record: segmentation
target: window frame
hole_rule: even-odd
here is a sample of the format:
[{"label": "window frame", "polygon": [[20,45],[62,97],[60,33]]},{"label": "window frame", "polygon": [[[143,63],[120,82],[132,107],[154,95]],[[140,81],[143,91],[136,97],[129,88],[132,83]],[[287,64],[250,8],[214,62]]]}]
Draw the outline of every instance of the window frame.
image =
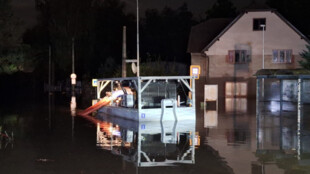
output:
[{"label": "window frame", "polygon": [[[259,26],[263,24],[264,26],[265,24],[264,31],[266,31],[266,18],[253,18],[253,29],[252,27],[253,31],[263,31],[263,27],[261,27]],[[255,20],[256,21],[258,22],[256,26]],[[259,28],[256,28],[257,27]]]},{"label": "window frame", "polygon": [[[294,63],[294,61],[293,50],[291,49],[273,49],[272,52],[272,63],[277,64],[290,64]],[[290,58],[288,56],[289,54]]]},{"label": "window frame", "polygon": [[[248,50],[244,50],[240,49],[241,50],[228,50],[228,55],[226,61],[227,62],[233,64],[246,64],[251,61],[249,61],[249,57]],[[238,55],[240,56],[237,56]],[[244,56],[241,56],[242,55]],[[243,61],[240,61],[241,60]]]}]

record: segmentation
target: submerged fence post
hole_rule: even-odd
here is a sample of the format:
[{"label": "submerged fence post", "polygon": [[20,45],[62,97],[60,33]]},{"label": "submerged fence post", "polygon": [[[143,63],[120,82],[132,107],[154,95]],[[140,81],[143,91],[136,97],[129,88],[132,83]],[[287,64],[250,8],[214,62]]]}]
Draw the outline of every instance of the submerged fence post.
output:
[{"label": "submerged fence post", "polygon": [[[284,126],[283,125],[283,112],[282,114],[283,106],[283,79],[280,79],[280,127]],[[282,141],[283,133],[281,129],[280,134],[279,140],[280,142],[280,148],[282,151],[283,147],[283,139]]]},{"label": "submerged fence post", "polygon": [[[259,127],[260,123],[259,125],[260,118],[259,120],[260,115],[260,111],[259,109],[260,103],[259,105],[260,99],[259,101],[260,93],[260,80],[258,77],[256,80],[256,136],[258,139],[259,135]],[[257,149],[259,149],[259,142],[257,139]]]}]

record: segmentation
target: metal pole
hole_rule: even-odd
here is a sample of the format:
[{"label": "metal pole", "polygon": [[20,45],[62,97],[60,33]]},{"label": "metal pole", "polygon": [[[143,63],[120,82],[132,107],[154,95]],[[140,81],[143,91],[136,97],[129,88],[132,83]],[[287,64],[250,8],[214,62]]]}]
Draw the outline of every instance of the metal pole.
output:
[{"label": "metal pole", "polygon": [[264,70],[264,62],[265,56],[264,43],[264,36],[265,38],[264,33],[265,33],[264,30],[265,32],[265,27],[263,27],[263,50],[262,55],[263,53],[262,57],[263,55],[263,65],[262,66]]},{"label": "metal pole", "polygon": [[72,39],[72,73],[75,73],[75,67],[74,69],[75,59],[75,53],[74,48],[75,50],[74,46],[75,48],[74,41],[74,36]]},{"label": "metal pole", "polygon": [[259,26],[263,27],[261,28],[263,29],[262,33],[263,35],[262,42],[263,42],[262,45],[263,49],[262,47],[262,69],[264,69],[264,57],[265,53],[263,52],[265,52],[264,47],[264,42],[265,38],[264,40],[265,35],[264,37],[265,33],[265,25],[263,24]]},{"label": "metal pole", "polygon": [[[72,73],[70,77],[71,79],[71,83],[72,89],[71,93],[72,91],[72,96],[76,95],[75,94],[75,84],[76,76],[74,72],[75,72],[74,63],[75,65],[75,50],[74,46],[75,48],[74,41],[74,36],[72,39]],[[74,79],[74,83],[72,80],[72,79]]]},{"label": "metal pole", "polygon": [[260,122],[260,115],[261,117],[260,110],[260,98],[259,100],[260,96],[260,79],[257,78],[256,83],[256,124],[257,122],[256,127],[256,131],[257,143],[256,141],[257,145],[257,149],[260,149],[259,142],[260,144],[259,140],[259,136]]},{"label": "metal pole", "polygon": [[123,26],[123,49],[122,64],[122,77],[126,77],[126,60],[127,56],[126,51],[126,26]]},{"label": "metal pole", "polygon": [[192,92],[193,90],[192,95],[192,106],[196,111],[196,99],[195,94],[196,96],[195,91],[195,78],[192,77],[191,80],[192,78]]},{"label": "metal pole", "polygon": [[296,112],[298,112],[297,119],[297,159],[300,160],[301,158],[301,133],[303,124],[302,109],[303,106],[302,99],[303,80],[300,77],[298,80],[298,103],[297,107],[298,111]]},{"label": "metal pole", "polygon": [[48,91],[50,96],[51,88],[51,78],[52,80],[51,75],[51,71],[52,67],[51,64],[52,66],[51,57],[51,46],[49,46],[49,72],[48,76],[49,74],[48,81]]},{"label": "metal pole", "polygon": [[283,150],[283,138],[282,140],[283,134],[282,128],[283,126],[283,79],[280,79],[280,135],[279,139],[280,143],[280,150]]},{"label": "metal pole", "polygon": [[141,99],[142,95],[141,92],[142,94],[141,85],[141,80],[139,77],[137,80],[138,84],[137,95],[138,99],[137,97],[138,103],[138,113],[139,117],[138,115],[138,120],[140,120],[141,116],[142,103]]},{"label": "metal pole", "polygon": [[51,83],[52,79],[51,75],[52,69],[51,54],[51,46],[49,46],[49,70],[48,85],[48,114],[49,112],[48,116],[49,115],[48,119],[49,123],[48,126],[49,124],[49,129],[51,130],[51,105],[52,102],[50,101],[52,100],[51,96],[52,98],[51,94],[52,96],[51,89]]},{"label": "metal pole", "polygon": [[[265,35],[264,37],[265,31],[265,27],[267,27],[263,24],[261,24],[260,27],[262,27],[263,31],[262,32],[263,36],[262,41],[263,42],[262,45],[263,49],[262,47],[262,69],[264,69],[264,63],[265,55],[264,44],[265,40],[264,42],[265,38],[264,39]],[[264,93],[264,77],[262,80],[262,95],[264,101],[264,96],[265,98]]]},{"label": "metal pole", "polygon": [[137,3],[136,2],[137,6],[137,77],[141,76],[140,75],[140,64],[139,66],[140,62],[139,64],[140,60],[139,45],[139,0],[136,1]]}]

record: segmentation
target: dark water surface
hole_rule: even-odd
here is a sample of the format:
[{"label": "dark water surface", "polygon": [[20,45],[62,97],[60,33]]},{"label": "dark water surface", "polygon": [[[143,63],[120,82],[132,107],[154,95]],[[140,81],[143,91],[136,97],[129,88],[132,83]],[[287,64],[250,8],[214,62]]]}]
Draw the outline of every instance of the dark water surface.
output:
[{"label": "dark water surface", "polygon": [[194,174],[198,173],[223,174],[237,173],[254,174],[310,173],[310,149],[309,122],[306,118],[310,115],[306,108],[303,112],[302,127],[298,126],[297,117],[297,111],[277,111],[277,103],[266,103],[259,109],[260,113],[257,120],[256,113],[256,102],[244,99],[226,99],[218,112],[214,111],[208,111],[202,106],[198,106],[196,123],[186,122],[150,123],[140,124],[136,122],[110,118],[102,115],[90,117],[71,116],[69,98],[64,102],[53,102],[50,106],[44,102],[35,104],[26,102],[14,105],[0,107],[1,144],[0,151],[0,173],[32,173],[101,173],[116,174],[145,173]]}]

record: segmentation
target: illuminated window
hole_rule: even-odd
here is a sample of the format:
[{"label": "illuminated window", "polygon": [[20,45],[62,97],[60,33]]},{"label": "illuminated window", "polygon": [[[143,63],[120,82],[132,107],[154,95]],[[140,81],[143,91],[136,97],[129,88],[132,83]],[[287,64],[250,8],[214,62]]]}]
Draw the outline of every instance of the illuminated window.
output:
[{"label": "illuminated window", "polygon": [[292,50],[273,50],[273,57],[272,62],[275,63],[292,63],[293,61]]},{"label": "illuminated window", "polygon": [[247,99],[245,98],[225,98],[225,111],[228,112],[238,111],[239,112],[246,112],[247,110]]},{"label": "illuminated window", "polygon": [[247,83],[245,82],[226,82],[225,85],[225,93],[226,97],[235,97],[233,96],[242,97],[246,97],[247,95]]},{"label": "illuminated window", "polygon": [[250,56],[248,51],[246,50],[230,50],[228,51],[228,55],[227,62],[230,63],[241,64],[249,62],[249,58]]},{"label": "illuminated window", "polygon": [[[261,25],[267,25],[266,24],[266,18],[254,18],[253,21],[253,31],[259,31],[263,30],[263,26],[262,28]],[[266,30],[266,26],[264,28],[264,30]]]}]

